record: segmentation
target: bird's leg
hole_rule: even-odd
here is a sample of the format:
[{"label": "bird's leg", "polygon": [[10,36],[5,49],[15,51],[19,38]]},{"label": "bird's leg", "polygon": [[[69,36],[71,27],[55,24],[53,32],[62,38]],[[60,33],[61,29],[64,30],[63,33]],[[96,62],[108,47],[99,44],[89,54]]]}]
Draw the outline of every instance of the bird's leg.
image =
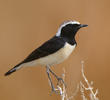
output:
[{"label": "bird's leg", "polygon": [[62,82],[65,86],[66,88],[66,85],[63,79],[55,74],[49,67],[49,71],[55,76],[58,81],[58,83],[57,83],[58,85],[61,80]]},{"label": "bird's leg", "polygon": [[46,70],[50,83],[52,90],[52,92],[56,92],[53,84],[49,73],[50,72],[49,67],[50,66],[46,66]]}]

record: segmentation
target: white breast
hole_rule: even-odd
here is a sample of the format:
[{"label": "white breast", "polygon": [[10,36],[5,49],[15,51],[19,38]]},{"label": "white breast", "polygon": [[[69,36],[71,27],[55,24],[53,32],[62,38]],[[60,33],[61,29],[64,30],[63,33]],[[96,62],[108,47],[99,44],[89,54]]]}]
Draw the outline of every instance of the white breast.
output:
[{"label": "white breast", "polygon": [[45,57],[43,57],[39,59],[33,61],[25,64],[26,66],[30,66],[41,65],[46,65],[44,66],[49,65],[51,65],[49,66],[56,64],[58,64],[62,62],[66,59],[67,59],[70,54],[71,54],[74,49],[75,49],[76,45],[71,45],[67,43],[66,42],[65,46],[55,53],[52,54]]}]

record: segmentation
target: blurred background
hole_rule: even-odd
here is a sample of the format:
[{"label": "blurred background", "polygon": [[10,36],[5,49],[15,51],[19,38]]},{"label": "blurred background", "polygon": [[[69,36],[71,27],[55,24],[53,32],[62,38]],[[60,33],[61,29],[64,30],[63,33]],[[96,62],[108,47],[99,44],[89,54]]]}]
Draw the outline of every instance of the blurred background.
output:
[{"label": "blurred background", "polygon": [[[48,83],[48,79],[45,71],[46,71],[45,67],[40,66],[28,68],[24,68],[20,70],[8,77],[4,77],[4,73],[21,61],[31,52],[45,41],[51,38],[56,33],[59,26],[63,21],[68,20],[76,20],[83,24],[87,24],[90,25],[86,28],[82,28],[77,34],[76,39],[78,44],[76,49],[69,58],[69,59],[61,64],[52,67],[53,71],[57,73],[60,77],[63,72],[64,67],[66,71],[66,79],[68,94],[71,95],[75,90],[76,86],[81,79],[81,60],[85,60],[85,73],[89,81],[94,81],[94,87],[99,89],[99,98],[103,100],[108,100],[110,97],[109,93],[110,89],[110,31],[110,1],[108,0],[0,0],[0,100],[56,100],[60,100],[60,96],[54,94],[50,96],[51,89]],[[52,77],[55,84],[56,80]]]}]

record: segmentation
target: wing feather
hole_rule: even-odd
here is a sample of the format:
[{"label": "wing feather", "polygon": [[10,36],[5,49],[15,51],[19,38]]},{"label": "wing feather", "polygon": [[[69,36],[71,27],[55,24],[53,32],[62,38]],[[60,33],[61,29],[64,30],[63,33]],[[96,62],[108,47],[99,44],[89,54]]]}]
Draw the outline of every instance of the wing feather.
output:
[{"label": "wing feather", "polygon": [[38,48],[33,51],[23,62],[24,63],[32,61],[38,59],[42,57],[47,56],[53,53],[54,53],[64,46],[65,42],[65,40],[63,38],[59,37],[55,37],[57,36],[54,37],[46,42]]}]

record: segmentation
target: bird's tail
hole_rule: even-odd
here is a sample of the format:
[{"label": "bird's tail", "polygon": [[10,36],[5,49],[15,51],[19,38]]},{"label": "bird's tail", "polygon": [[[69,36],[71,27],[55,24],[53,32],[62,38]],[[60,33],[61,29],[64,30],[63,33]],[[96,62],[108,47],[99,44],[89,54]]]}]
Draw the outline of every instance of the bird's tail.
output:
[{"label": "bird's tail", "polygon": [[21,68],[22,63],[20,63],[18,64],[7,72],[6,71],[5,76],[9,75],[14,72]]}]

